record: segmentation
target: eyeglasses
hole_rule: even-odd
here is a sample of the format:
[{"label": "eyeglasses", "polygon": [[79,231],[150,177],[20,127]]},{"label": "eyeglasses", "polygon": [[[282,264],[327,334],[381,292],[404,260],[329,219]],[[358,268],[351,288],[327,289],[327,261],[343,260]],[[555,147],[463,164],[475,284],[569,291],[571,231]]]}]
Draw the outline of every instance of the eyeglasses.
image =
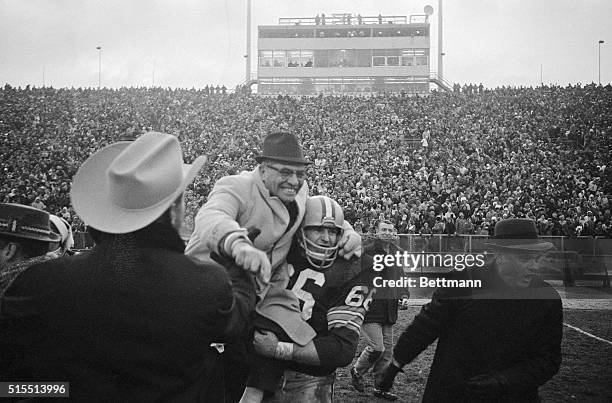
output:
[{"label": "eyeglasses", "polygon": [[276,171],[279,173],[282,179],[287,179],[294,175],[300,180],[304,179],[306,175],[306,171],[304,170],[299,170],[295,171],[290,169],[284,168],[280,169],[270,165],[265,166]]}]

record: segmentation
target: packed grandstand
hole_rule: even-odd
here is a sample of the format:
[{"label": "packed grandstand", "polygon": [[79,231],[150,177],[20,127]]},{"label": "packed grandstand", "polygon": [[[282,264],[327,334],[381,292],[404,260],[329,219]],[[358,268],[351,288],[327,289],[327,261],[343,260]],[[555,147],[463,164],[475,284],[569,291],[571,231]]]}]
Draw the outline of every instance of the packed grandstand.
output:
[{"label": "packed grandstand", "polygon": [[374,222],[382,217],[393,222],[400,233],[489,234],[497,220],[507,217],[529,217],[536,220],[541,235],[612,237],[612,86],[582,85],[484,89],[469,85],[450,93],[435,92],[425,97],[394,95],[363,97],[260,97],[239,92],[227,94],[198,90],[150,88],[91,89],[15,88],[7,85],[0,90],[0,162],[1,166],[0,201],[28,204],[65,217],[78,231],[85,228],[70,206],[70,181],[80,164],[95,151],[117,139],[134,137],[147,130],[171,133],[180,139],[188,161],[203,153],[209,156],[210,164],[187,193],[188,227],[218,178],[253,168],[263,135],[275,130],[287,130],[298,134],[313,164],[307,173],[311,193],[331,195],[344,207],[347,220],[361,233],[371,232]]}]

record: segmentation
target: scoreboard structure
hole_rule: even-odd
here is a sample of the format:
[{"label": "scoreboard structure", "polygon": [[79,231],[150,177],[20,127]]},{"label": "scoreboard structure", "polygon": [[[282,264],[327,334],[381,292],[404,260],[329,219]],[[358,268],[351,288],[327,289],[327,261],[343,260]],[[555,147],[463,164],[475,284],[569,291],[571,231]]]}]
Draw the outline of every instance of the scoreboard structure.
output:
[{"label": "scoreboard structure", "polygon": [[257,93],[263,95],[331,95],[335,94],[354,95],[371,95],[389,93],[425,94],[429,92],[430,72],[430,26],[427,15],[397,16],[366,16],[347,14],[335,14],[328,16],[323,15],[312,18],[280,18],[278,25],[258,26],[258,44]]}]

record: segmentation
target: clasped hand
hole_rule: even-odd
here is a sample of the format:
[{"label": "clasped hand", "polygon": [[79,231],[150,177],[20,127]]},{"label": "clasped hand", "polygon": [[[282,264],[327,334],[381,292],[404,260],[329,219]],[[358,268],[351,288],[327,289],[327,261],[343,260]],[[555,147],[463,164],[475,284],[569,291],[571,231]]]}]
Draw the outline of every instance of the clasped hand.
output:
[{"label": "clasped hand", "polygon": [[276,348],[278,344],[278,340],[277,336],[273,333],[269,331],[265,330],[256,330],[254,334],[253,345],[257,353],[263,356],[274,358],[275,356]]}]

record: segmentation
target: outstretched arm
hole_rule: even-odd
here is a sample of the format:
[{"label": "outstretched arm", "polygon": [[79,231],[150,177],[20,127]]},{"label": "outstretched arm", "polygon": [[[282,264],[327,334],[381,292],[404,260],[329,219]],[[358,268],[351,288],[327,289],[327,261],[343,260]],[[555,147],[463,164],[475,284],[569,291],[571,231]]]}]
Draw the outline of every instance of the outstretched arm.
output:
[{"label": "outstretched arm", "polygon": [[394,348],[393,356],[394,360],[402,366],[410,362],[439,337],[443,325],[448,321],[451,315],[452,304],[445,298],[446,290],[442,289],[438,289],[434,293],[430,302],[422,307],[420,312],[416,315],[412,322],[401,334]]}]

